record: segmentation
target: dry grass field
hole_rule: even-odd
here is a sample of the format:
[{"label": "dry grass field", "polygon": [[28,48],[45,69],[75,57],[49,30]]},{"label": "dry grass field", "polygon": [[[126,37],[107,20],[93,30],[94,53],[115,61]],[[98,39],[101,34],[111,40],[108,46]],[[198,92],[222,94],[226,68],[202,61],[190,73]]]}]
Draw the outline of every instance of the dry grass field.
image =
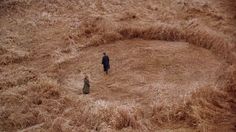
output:
[{"label": "dry grass field", "polygon": [[[0,131],[41,132],[83,132],[92,131],[111,132],[115,131],[132,132],[147,132],[151,131],[164,132],[236,132],[236,0],[230,0],[103,0],[0,0]],[[108,75],[104,74],[101,63],[103,51],[109,55],[111,62],[111,69]],[[85,74],[89,76],[91,87],[90,95],[82,95],[83,81]]]}]

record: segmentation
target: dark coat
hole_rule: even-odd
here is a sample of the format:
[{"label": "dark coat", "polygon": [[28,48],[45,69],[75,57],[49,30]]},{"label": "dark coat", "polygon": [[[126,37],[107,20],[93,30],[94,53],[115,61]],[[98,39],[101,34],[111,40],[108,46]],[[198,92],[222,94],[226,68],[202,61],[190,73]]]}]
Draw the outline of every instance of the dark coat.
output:
[{"label": "dark coat", "polygon": [[89,94],[90,90],[90,86],[89,81],[86,77],[84,80],[83,94]]},{"label": "dark coat", "polygon": [[104,67],[104,71],[108,71],[106,70],[110,69],[109,58],[106,54],[104,57],[103,55],[102,63]]}]

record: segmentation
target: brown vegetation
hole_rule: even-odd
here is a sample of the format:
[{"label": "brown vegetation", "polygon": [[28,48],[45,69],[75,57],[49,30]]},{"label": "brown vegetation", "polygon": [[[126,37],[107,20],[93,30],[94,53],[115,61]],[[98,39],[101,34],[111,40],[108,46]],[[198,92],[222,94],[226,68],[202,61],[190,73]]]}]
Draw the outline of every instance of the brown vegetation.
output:
[{"label": "brown vegetation", "polygon": [[[145,1],[127,0],[126,2],[113,0],[106,1],[80,0],[33,1],[29,0],[2,0],[0,4],[0,93],[0,131],[77,131],[166,131],[235,131],[236,127],[236,82],[235,19],[236,8],[234,0],[207,0],[194,1],[180,0],[176,1],[166,0],[155,1],[151,0]],[[113,58],[112,72],[107,78],[98,70],[97,58],[106,49],[110,54],[119,56]],[[91,77],[92,89],[91,95],[84,96],[80,93],[82,84],[83,73],[87,73]],[[163,94],[167,88],[174,87],[170,85],[182,86],[184,98],[176,92],[169,93],[170,98]],[[167,42],[181,43],[180,48],[166,44],[169,49],[159,43],[168,43]],[[199,84],[199,78],[210,84]],[[146,44],[141,43],[145,40],[156,40]],[[185,86],[185,83],[196,83]],[[160,47],[152,46],[152,42]],[[203,68],[200,72],[196,67]],[[186,49],[192,50],[186,53]],[[216,56],[211,57],[212,53]]]}]

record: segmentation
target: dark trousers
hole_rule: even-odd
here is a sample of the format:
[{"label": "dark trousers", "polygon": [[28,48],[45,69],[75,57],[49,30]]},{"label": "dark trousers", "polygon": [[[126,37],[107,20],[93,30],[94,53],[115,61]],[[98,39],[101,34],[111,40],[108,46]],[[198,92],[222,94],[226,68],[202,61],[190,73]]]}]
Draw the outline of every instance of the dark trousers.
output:
[{"label": "dark trousers", "polygon": [[107,75],[108,73],[109,66],[105,66],[104,64],[104,73],[105,71]]}]

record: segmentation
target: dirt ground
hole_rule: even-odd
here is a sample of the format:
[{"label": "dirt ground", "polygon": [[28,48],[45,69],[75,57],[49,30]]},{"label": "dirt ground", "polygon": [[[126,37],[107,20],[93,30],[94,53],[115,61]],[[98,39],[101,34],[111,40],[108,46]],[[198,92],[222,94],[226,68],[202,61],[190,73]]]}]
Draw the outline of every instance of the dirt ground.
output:
[{"label": "dirt ground", "polygon": [[[80,74],[75,74],[67,73],[63,74],[63,79],[66,79],[62,83],[68,86],[72,90],[77,93],[81,93],[81,89],[83,85],[82,79],[85,74],[89,75],[91,82],[91,92],[90,96],[97,99],[124,101],[134,101],[143,104],[147,104],[152,101],[162,102],[168,104],[172,102],[178,102],[178,100],[182,100],[192,92],[196,91],[196,89],[209,85],[210,86],[214,86],[217,79],[217,71],[222,67],[224,63],[216,58],[213,54],[206,50],[198,47],[196,47],[184,42],[149,41],[139,40],[129,40],[125,41],[120,41],[110,44],[99,46],[95,49],[91,48],[81,51],[77,57],[66,60],[70,63],[61,68],[66,71],[75,69],[79,69],[84,72]],[[105,75],[102,70],[101,60],[103,51],[105,52],[110,56],[111,64],[111,70],[109,71],[109,75]]]},{"label": "dirt ground", "polygon": [[[0,6],[0,131],[39,131],[65,132],[76,131],[100,131],[104,132],[117,131],[128,131],[193,132],[197,131],[208,132],[234,132],[236,128],[236,44],[236,2],[232,0],[131,0],[124,1],[118,0],[71,0],[67,1],[63,0],[36,1],[30,0],[2,0]],[[109,55],[111,68],[107,76],[103,71],[101,63],[104,51]],[[89,76],[91,87],[90,95],[82,95],[83,81],[85,74]]]}]

